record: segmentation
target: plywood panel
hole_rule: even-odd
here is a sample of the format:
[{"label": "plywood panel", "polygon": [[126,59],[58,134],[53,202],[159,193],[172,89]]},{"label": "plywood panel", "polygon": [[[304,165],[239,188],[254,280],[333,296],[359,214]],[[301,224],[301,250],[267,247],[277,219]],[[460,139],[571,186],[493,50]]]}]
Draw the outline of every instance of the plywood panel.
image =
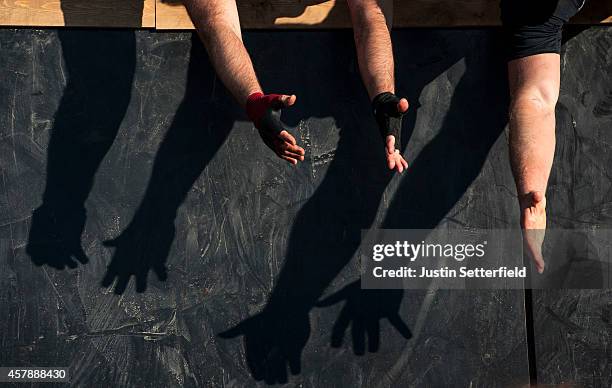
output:
[{"label": "plywood panel", "polygon": [[[243,28],[348,28],[350,24],[345,1],[329,0],[312,0],[302,1],[276,0],[264,2],[248,0],[238,1]],[[445,27],[468,26],[495,26],[500,24],[499,15],[499,0],[419,0],[403,1],[395,0],[394,25],[398,27]],[[157,0],[156,25],[157,29],[191,29],[193,26],[185,10],[178,0]],[[571,23],[591,24],[604,22],[612,23],[612,2],[605,0],[591,0]]]},{"label": "plywood panel", "polygon": [[[612,164],[609,145],[612,137],[609,131],[612,121],[612,57],[608,54],[612,43],[612,28],[589,28],[565,44],[565,53],[562,57],[563,78],[556,118],[557,142],[555,160],[549,181],[547,200],[550,208],[549,219],[551,229],[565,228],[580,231],[588,224],[588,230],[599,230],[598,235],[604,235],[603,231],[612,229],[612,219],[607,209],[610,198],[608,170]],[[587,290],[533,290],[534,335],[537,359],[538,381],[543,386],[557,386],[563,383],[577,387],[612,387],[612,368],[610,349],[612,334],[612,289],[591,289]],[[584,246],[588,246],[590,259],[601,245],[592,240],[594,233],[578,233],[567,243],[568,251],[584,252]],[[595,288],[604,283],[602,277],[593,272],[590,285]],[[600,255],[597,270],[601,271],[611,258]],[[577,266],[588,264],[584,254],[571,263]],[[545,259],[552,261],[558,258],[545,255]],[[587,145],[582,138],[590,139]],[[584,112],[588,114],[577,119]],[[586,214],[582,209],[590,209]]]},{"label": "plywood panel", "polygon": [[[301,1],[279,0],[266,2],[242,1],[238,0],[238,5],[242,27],[247,28],[285,28],[289,27],[310,28],[340,28],[349,26],[350,22],[345,1],[328,0],[330,1],[314,0]],[[157,0],[156,28],[160,29],[191,29],[193,26],[186,11],[179,1],[169,0]]]},{"label": "plywood panel", "polygon": [[[407,152],[412,170],[402,178],[385,173],[381,142],[357,68],[351,30],[244,34],[265,90],[292,91],[299,102],[282,116],[306,150],[308,159],[296,169],[283,163],[267,147],[215,75],[201,42],[191,33],[176,34],[142,31],[0,30],[0,342],[0,365],[68,365],[73,386],[177,387],[266,387],[249,366],[261,365],[267,379],[282,378],[281,357],[302,355],[301,373],[288,377],[290,386],[353,387],[518,387],[528,383],[522,291],[383,290],[365,293],[354,287],[346,289],[346,300],[327,307],[313,305],[359,279],[359,262],[355,256],[362,229],[380,225],[414,228],[448,224],[497,229],[517,219],[515,197],[490,187],[512,187],[504,133],[507,95],[502,59],[494,55],[496,33],[488,30],[437,30],[397,31],[397,90],[414,104],[405,118],[406,130],[414,129]],[[368,328],[369,341],[379,337],[379,347],[361,356],[353,354],[364,342],[341,324],[343,319]],[[246,326],[247,338],[224,339],[217,335],[259,311],[267,312]],[[90,261],[73,269],[62,268],[81,244]],[[382,315],[392,314],[409,326],[409,340]],[[577,126],[587,125],[592,113],[578,105]],[[107,275],[119,281],[115,287],[100,287]],[[167,267],[168,278],[162,281],[152,272]],[[121,296],[114,295],[123,279],[130,282]],[[344,342],[331,347],[331,340],[344,334]],[[144,292],[133,292],[137,278]],[[101,243],[114,238],[115,249]]]},{"label": "plywood panel", "polygon": [[24,0],[5,0],[0,2],[0,25],[5,26],[76,26],[99,27],[154,27],[155,21],[155,0]]}]

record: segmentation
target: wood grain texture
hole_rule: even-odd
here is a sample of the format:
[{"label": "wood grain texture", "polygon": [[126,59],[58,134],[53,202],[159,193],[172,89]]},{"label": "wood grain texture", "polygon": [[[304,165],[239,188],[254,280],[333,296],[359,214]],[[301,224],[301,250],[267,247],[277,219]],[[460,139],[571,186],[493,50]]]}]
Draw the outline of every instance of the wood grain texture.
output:
[{"label": "wood grain texture", "polygon": [[[351,28],[346,2],[334,0],[307,0],[301,1],[279,0],[268,1],[238,0],[239,11],[243,28]],[[394,27],[450,27],[473,26],[500,26],[499,0],[414,0],[408,1],[394,0]],[[156,29],[192,29],[193,25],[180,1],[170,0],[157,0]],[[589,0],[584,8],[570,23],[582,24],[612,23],[612,2],[605,0]]]},{"label": "wood grain texture", "polygon": [[[132,0],[128,1],[112,0],[94,0],[90,1],[74,0],[7,0],[0,2],[0,26],[44,26],[123,27],[155,27],[159,29],[192,29],[193,26],[180,0]],[[270,1],[238,0],[239,10],[243,27],[255,29],[276,28],[350,28],[350,21],[345,1],[331,0],[276,0]],[[440,1],[428,0],[401,1],[395,0],[394,26],[399,27],[447,27],[470,26],[499,26],[499,0],[444,0]],[[572,22],[581,24],[612,23],[612,2],[604,0],[590,0]]]},{"label": "wood grain texture", "polygon": [[63,26],[86,27],[155,27],[155,0],[89,0],[85,1],[81,0],[6,0],[0,2],[0,26]]}]

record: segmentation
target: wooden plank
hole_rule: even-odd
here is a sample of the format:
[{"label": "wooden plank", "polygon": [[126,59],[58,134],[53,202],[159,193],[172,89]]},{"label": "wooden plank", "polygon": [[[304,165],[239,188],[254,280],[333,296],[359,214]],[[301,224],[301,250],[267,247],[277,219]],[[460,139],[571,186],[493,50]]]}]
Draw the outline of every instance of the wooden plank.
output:
[{"label": "wooden plank", "polygon": [[87,27],[155,27],[155,0],[33,0],[5,0],[0,2],[0,26],[64,26]]},{"label": "wooden plank", "polygon": [[[275,28],[342,28],[351,25],[345,1],[328,0],[330,1],[312,0],[302,1],[276,0],[267,2],[243,1],[238,0],[238,6],[242,27],[252,29]],[[156,29],[193,29],[193,25],[186,11],[179,1],[175,0],[157,0]]]},{"label": "wooden plank", "polygon": [[[347,28],[351,26],[345,1],[331,0],[326,1],[320,0],[293,1],[287,0],[274,0],[265,2],[250,0],[238,0],[239,11],[243,28]],[[449,27],[472,26],[500,26],[499,0],[416,0],[406,1],[394,0],[394,27]],[[192,29],[193,25],[179,0],[157,0],[156,29]],[[571,23],[584,24],[612,23],[612,2],[605,0],[589,0],[582,11],[573,19]]]},{"label": "wooden plank", "polygon": [[[160,29],[192,29],[193,26],[180,0],[93,0],[89,1],[77,0],[5,0],[0,3],[0,26],[56,26],[117,27],[156,27]],[[240,14],[243,27],[249,29],[276,28],[350,28],[350,22],[345,1],[331,0],[304,0],[300,1],[282,0],[261,1],[249,0],[238,0]],[[395,0],[395,10],[394,25],[398,27],[447,27],[470,26],[499,26],[499,0],[413,0],[406,2]],[[582,24],[612,23],[612,2],[604,0],[590,0],[572,22]]]}]

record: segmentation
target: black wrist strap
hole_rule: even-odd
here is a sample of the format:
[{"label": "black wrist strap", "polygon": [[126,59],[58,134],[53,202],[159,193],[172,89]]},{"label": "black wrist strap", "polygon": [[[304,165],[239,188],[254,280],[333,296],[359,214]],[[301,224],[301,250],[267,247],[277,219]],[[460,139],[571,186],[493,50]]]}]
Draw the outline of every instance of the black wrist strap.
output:
[{"label": "black wrist strap", "polygon": [[400,100],[395,94],[388,92],[384,92],[374,97],[372,104],[373,112],[377,122],[381,136],[385,142],[387,136],[392,135],[395,137],[395,148],[401,150],[401,141],[400,137],[401,133],[402,119],[404,112],[399,112],[397,107]]}]

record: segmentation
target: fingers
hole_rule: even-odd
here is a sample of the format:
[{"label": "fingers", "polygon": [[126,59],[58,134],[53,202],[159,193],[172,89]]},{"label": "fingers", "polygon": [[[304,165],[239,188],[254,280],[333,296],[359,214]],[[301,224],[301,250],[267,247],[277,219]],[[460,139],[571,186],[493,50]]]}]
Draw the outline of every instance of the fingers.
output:
[{"label": "fingers", "polygon": [[296,352],[296,353],[289,356],[288,359],[290,370],[293,375],[297,375],[301,373],[301,354],[300,352]]},{"label": "fingers", "polygon": [[167,272],[165,265],[161,264],[159,265],[154,267],[154,270],[157,276],[158,280],[163,281],[167,280],[168,275]]},{"label": "fingers", "polygon": [[399,112],[403,113],[407,111],[409,106],[409,104],[406,98],[402,98],[397,105],[397,108]]},{"label": "fingers", "polygon": [[288,131],[284,130],[279,133],[278,138],[279,141],[275,147],[278,156],[292,164],[296,165],[298,161],[303,161],[304,159],[305,152],[303,148],[297,145],[296,140]]},{"label": "fingers", "polygon": [[77,260],[82,264],[86,264],[90,261],[89,260],[85,253],[81,246],[77,247],[77,251],[73,254],[76,260]]},{"label": "fingers", "polygon": [[297,144],[296,140],[288,131],[284,130],[280,132],[279,137],[282,140],[290,144],[291,145],[296,146]]},{"label": "fingers", "polygon": [[298,161],[294,158],[288,157],[289,156],[280,155],[279,157],[284,160],[288,162],[293,165],[297,165]]},{"label": "fingers", "polygon": [[395,167],[396,166],[395,159],[392,155],[391,157],[388,157],[388,168],[391,170],[393,170]]},{"label": "fingers", "polygon": [[295,159],[299,161],[303,161],[304,160],[304,156],[298,153],[293,152],[286,150],[282,155],[287,157]]},{"label": "fingers", "polygon": [[533,255],[532,257],[538,273],[542,274],[544,271],[545,267],[545,263],[541,254],[537,255]]},{"label": "fingers", "polygon": [[303,161],[305,156],[294,153],[287,151],[285,151],[277,155],[282,159],[285,160],[294,165],[295,165],[299,162],[297,161]]},{"label": "fingers", "polygon": [[393,154],[387,154],[387,158],[388,168],[391,170],[397,169],[397,172],[401,173],[406,169],[408,168],[408,164],[406,161],[399,152],[399,150],[395,150]]},{"label": "fingers", "polygon": [[110,271],[107,271],[101,283],[102,287],[106,288],[110,286],[112,283],[115,277],[115,273]]},{"label": "fingers", "polygon": [[373,353],[378,351],[380,346],[380,323],[378,319],[371,319],[366,325],[366,329],[368,340],[368,351]]},{"label": "fingers", "polygon": [[341,301],[347,300],[351,296],[360,291],[360,283],[358,280],[347,285],[340,290],[333,294],[323,299],[316,303],[316,307],[326,307],[331,306]]},{"label": "fingers", "polygon": [[280,147],[281,151],[285,151],[293,153],[299,156],[304,156],[305,152],[303,148],[299,146],[295,143],[295,139],[293,139],[293,142],[289,142],[285,141],[280,144]]},{"label": "fingers", "polygon": [[342,345],[345,333],[349,326],[351,321],[351,316],[350,312],[348,308],[344,307],[341,312],[339,316],[332,329],[331,347],[338,348]]},{"label": "fingers", "polygon": [[136,291],[137,293],[141,293],[145,291],[146,290],[148,274],[148,271],[145,270],[140,272],[135,275],[136,285]]},{"label": "fingers", "polygon": [[299,161],[303,161],[305,152],[301,147],[287,143],[283,143],[278,147],[277,154],[281,159],[285,160],[294,165],[296,165]]},{"label": "fingers", "polygon": [[276,366],[271,370],[275,371],[267,377],[269,378],[265,380],[267,384],[287,384],[288,380],[287,366],[283,360],[278,360]]},{"label": "fingers", "polygon": [[524,248],[526,252],[528,257],[532,260],[535,266],[538,273],[542,274],[545,268],[545,263],[542,252],[542,246],[544,238],[544,230],[538,229],[530,229],[528,230],[523,230],[523,234]]},{"label": "fingers", "polygon": [[389,135],[386,139],[386,148],[388,164],[388,169],[393,170],[396,166],[396,159],[395,155],[397,151],[396,152],[395,145],[395,138],[393,135]]},{"label": "fingers", "polygon": [[[387,155],[387,163],[390,170],[396,169],[400,174],[404,170],[408,168],[408,164],[399,151],[395,146],[395,138],[392,134],[386,137],[386,145],[385,147]],[[403,99],[406,103],[407,105],[407,100]]]},{"label": "fingers", "polygon": [[386,139],[386,149],[388,154],[394,154],[396,150],[395,147],[395,136],[391,135],[388,135]]},{"label": "fingers", "polygon": [[398,150],[395,156],[395,164],[396,168],[399,173],[402,173],[404,169],[404,165],[402,163],[402,159],[403,159],[399,153],[399,151]]},{"label": "fingers", "polygon": [[115,285],[114,294],[118,295],[122,295],[125,291],[129,282],[130,276],[129,274],[121,274],[117,277],[117,281]]},{"label": "fingers", "polygon": [[351,330],[353,345],[353,350],[355,355],[361,355],[365,354],[365,323],[362,319],[358,318],[353,321],[352,326],[352,330]]},{"label": "fingers", "polygon": [[65,261],[64,262],[65,266],[71,269],[74,269],[78,267],[78,265],[76,261],[74,260],[69,256],[67,256]]}]

